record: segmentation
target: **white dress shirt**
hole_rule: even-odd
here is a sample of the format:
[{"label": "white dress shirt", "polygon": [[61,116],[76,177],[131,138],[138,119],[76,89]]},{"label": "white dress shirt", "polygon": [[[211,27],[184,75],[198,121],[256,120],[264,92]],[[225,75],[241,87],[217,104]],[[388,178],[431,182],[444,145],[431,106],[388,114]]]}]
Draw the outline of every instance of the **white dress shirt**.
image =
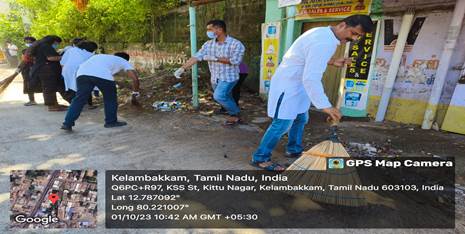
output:
[{"label": "white dress shirt", "polygon": [[60,63],[63,67],[62,70],[62,74],[64,81],[66,90],[70,90],[77,91],[76,76],[77,71],[80,65],[88,59],[94,54],[88,51],[76,47],[72,47],[67,49],[61,58]]},{"label": "white dress shirt", "polygon": [[17,56],[18,52],[18,47],[16,45],[12,44],[8,44],[7,46],[8,50],[10,56]]},{"label": "white dress shirt", "polygon": [[134,70],[133,66],[126,60],[120,57],[112,55],[106,54],[99,54],[93,56],[83,63],[80,66],[77,72],[77,77],[84,75],[91,76],[107,80],[114,81],[113,75],[123,70],[126,71],[130,70]]},{"label": "white dress shirt", "polygon": [[[284,93],[279,110],[278,119],[295,119],[297,115],[308,111],[312,102],[318,109],[328,108],[332,106],[325,93],[322,82],[322,78],[328,63],[340,43],[332,31],[330,27],[317,27],[306,32],[296,39],[296,40],[285,54],[281,63],[277,69],[271,80],[270,89],[268,99],[268,115],[273,118],[275,115],[278,101],[280,96]],[[339,79],[339,77],[330,77],[333,79]]]}]

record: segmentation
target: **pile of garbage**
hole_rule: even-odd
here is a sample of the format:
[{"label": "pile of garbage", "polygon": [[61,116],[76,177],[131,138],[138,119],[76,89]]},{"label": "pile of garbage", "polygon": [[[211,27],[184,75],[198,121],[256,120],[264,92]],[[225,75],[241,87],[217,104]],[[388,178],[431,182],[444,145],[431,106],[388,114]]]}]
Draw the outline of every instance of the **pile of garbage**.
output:
[{"label": "pile of garbage", "polygon": [[165,112],[171,112],[179,110],[182,106],[182,104],[178,101],[169,101],[171,102],[165,101],[157,101],[153,103],[152,106],[154,109],[155,110]]},{"label": "pile of garbage", "polygon": [[[156,71],[153,73],[140,75],[140,82],[141,96],[137,98],[140,108],[147,111],[155,110],[160,111],[192,111],[192,81],[187,75],[181,79],[176,79],[173,75],[173,69],[161,69]],[[123,104],[122,108],[134,109],[129,100],[130,100],[132,89],[132,80],[131,80],[125,76],[118,76],[116,80],[118,87],[118,97]],[[206,79],[205,75],[201,74],[202,76],[198,83],[199,97],[212,97],[211,90],[209,86],[209,79]],[[209,98],[208,103],[214,103],[214,101]]]},{"label": "pile of garbage", "polygon": [[400,156],[403,152],[402,150],[392,148],[391,140],[388,139],[384,144],[380,145],[381,144],[371,143],[365,143],[349,142],[347,146],[349,153],[352,157],[396,157]]},{"label": "pile of garbage", "polygon": [[[199,107],[198,111],[192,107],[192,81],[188,73],[183,74],[182,79],[176,79],[173,74],[174,69],[164,68],[149,74],[140,74],[140,83],[141,95],[137,99],[137,110],[152,112],[153,110],[167,112],[171,112],[175,111],[182,112],[194,112],[199,111],[208,115],[214,115],[214,111],[220,109],[219,104],[213,100],[213,94],[208,73],[199,71],[198,87]],[[266,116],[266,105],[258,94],[243,90],[241,93],[241,99],[242,117],[245,119]],[[125,76],[117,76],[115,80],[118,86],[118,93],[119,103],[121,103],[120,108],[130,110],[135,110],[131,97],[132,89],[132,80]]]},{"label": "pile of garbage", "polygon": [[369,143],[361,144],[363,143],[350,142],[349,145],[349,151],[351,156],[356,157],[372,157],[377,156],[378,149],[370,144]]}]

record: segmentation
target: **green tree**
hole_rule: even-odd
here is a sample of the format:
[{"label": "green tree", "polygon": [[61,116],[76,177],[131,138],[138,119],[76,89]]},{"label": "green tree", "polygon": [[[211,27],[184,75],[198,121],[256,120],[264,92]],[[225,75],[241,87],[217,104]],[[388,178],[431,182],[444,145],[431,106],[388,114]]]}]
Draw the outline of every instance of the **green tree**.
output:
[{"label": "green tree", "polygon": [[3,43],[9,39],[14,43],[19,46],[23,44],[22,39],[26,33],[26,29],[25,25],[23,21],[21,9],[11,4],[10,11],[6,14],[0,14],[0,42]]},{"label": "green tree", "polygon": [[176,0],[89,0],[87,7],[83,12],[78,11],[72,0],[8,0],[11,9],[8,14],[0,14],[0,42],[4,42],[7,39],[11,39],[18,45],[22,45],[22,37],[31,35],[39,39],[43,36],[52,34],[60,36],[67,41],[75,37],[84,37],[102,44],[116,42],[124,44],[135,42],[149,42],[150,33],[157,17],[180,5],[182,1]]},{"label": "green tree", "polygon": [[142,41],[150,28],[151,19],[172,9],[180,5],[180,0],[90,0],[86,8],[83,12],[78,12],[72,0],[16,0],[16,4],[25,12],[24,15],[31,19],[31,34],[39,38],[49,34],[54,34],[60,36],[65,39],[84,36],[99,43],[112,42],[120,42],[125,43]]},{"label": "green tree", "polygon": [[84,13],[85,15],[82,24],[84,24],[87,29],[85,33],[88,38],[93,38],[99,42],[136,42],[140,41],[147,31],[147,16],[149,13],[149,5],[152,1],[138,0],[127,1],[125,0],[101,0],[97,1],[91,1],[87,9]]},{"label": "green tree", "polygon": [[37,6],[33,4],[34,0],[19,0],[26,4],[23,5],[30,13],[32,23],[31,28],[31,32],[35,37],[40,38],[47,35],[57,35],[63,38],[68,39],[77,36],[79,23],[79,13],[76,9],[71,1],[55,0],[43,0],[47,7]]}]

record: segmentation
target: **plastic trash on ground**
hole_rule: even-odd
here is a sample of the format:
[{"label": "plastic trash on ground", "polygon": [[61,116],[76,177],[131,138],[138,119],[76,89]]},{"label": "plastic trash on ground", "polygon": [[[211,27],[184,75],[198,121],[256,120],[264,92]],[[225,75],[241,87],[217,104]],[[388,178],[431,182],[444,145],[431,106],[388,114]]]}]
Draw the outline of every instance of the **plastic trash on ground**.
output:
[{"label": "plastic trash on ground", "polygon": [[181,84],[180,82],[172,86],[173,88],[178,89],[182,88],[183,87],[182,82]]},{"label": "plastic trash on ground", "polygon": [[166,112],[176,111],[176,110],[180,109],[181,105],[181,103],[177,101],[170,101],[172,102],[164,101],[158,101],[154,102],[153,105],[152,105],[154,109],[159,111]]}]

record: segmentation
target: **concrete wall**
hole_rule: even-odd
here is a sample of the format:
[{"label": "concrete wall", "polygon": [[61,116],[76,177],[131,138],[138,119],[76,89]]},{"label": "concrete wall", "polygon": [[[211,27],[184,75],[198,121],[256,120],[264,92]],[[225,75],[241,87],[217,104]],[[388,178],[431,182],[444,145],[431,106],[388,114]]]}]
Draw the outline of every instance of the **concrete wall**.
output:
[{"label": "concrete wall", "polygon": [[[240,40],[246,46],[246,51],[244,61],[249,67],[250,73],[248,78],[245,82],[246,86],[253,90],[258,91],[259,79],[259,71],[261,40],[261,25],[265,20],[265,2],[261,0],[226,0],[197,7],[197,39],[198,43],[197,47],[200,48],[204,42],[208,40],[206,36],[206,23],[212,19],[224,19],[227,25],[228,34]],[[183,6],[168,13],[168,14],[157,19],[150,25],[145,25],[153,28],[147,37],[147,43],[135,44],[129,45],[127,49],[132,56],[136,66],[149,72],[161,66],[178,66],[185,62],[190,56],[189,17],[188,10],[188,6]],[[199,67],[201,74],[209,71],[206,63],[202,62]],[[201,79],[207,79],[202,76]]]},{"label": "concrete wall", "polygon": [[[425,109],[430,96],[441,54],[447,34],[448,28],[452,15],[452,10],[433,11],[416,13],[417,18],[425,17],[424,22],[418,32],[418,36],[413,44],[409,44],[404,52],[402,60],[396,80],[385,119],[399,122],[417,124],[422,124]],[[394,35],[400,26],[401,16],[385,16],[382,25],[378,46],[378,51],[376,57],[376,64],[374,76],[371,78],[370,95],[368,106],[368,111],[372,117],[376,115],[377,110],[385,79],[389,68],[393,50],[389,39],[385,40],[388,37],[385,29],[390,24],[385,21],[392,21]],[[465,56],[465,49],[464,45],[465,35],[463,29],[453,56],[438,110],[438,123],[441,124],[443,119],[459,76],[460,71],[452,69],[455,66],[462,66]]]}]

